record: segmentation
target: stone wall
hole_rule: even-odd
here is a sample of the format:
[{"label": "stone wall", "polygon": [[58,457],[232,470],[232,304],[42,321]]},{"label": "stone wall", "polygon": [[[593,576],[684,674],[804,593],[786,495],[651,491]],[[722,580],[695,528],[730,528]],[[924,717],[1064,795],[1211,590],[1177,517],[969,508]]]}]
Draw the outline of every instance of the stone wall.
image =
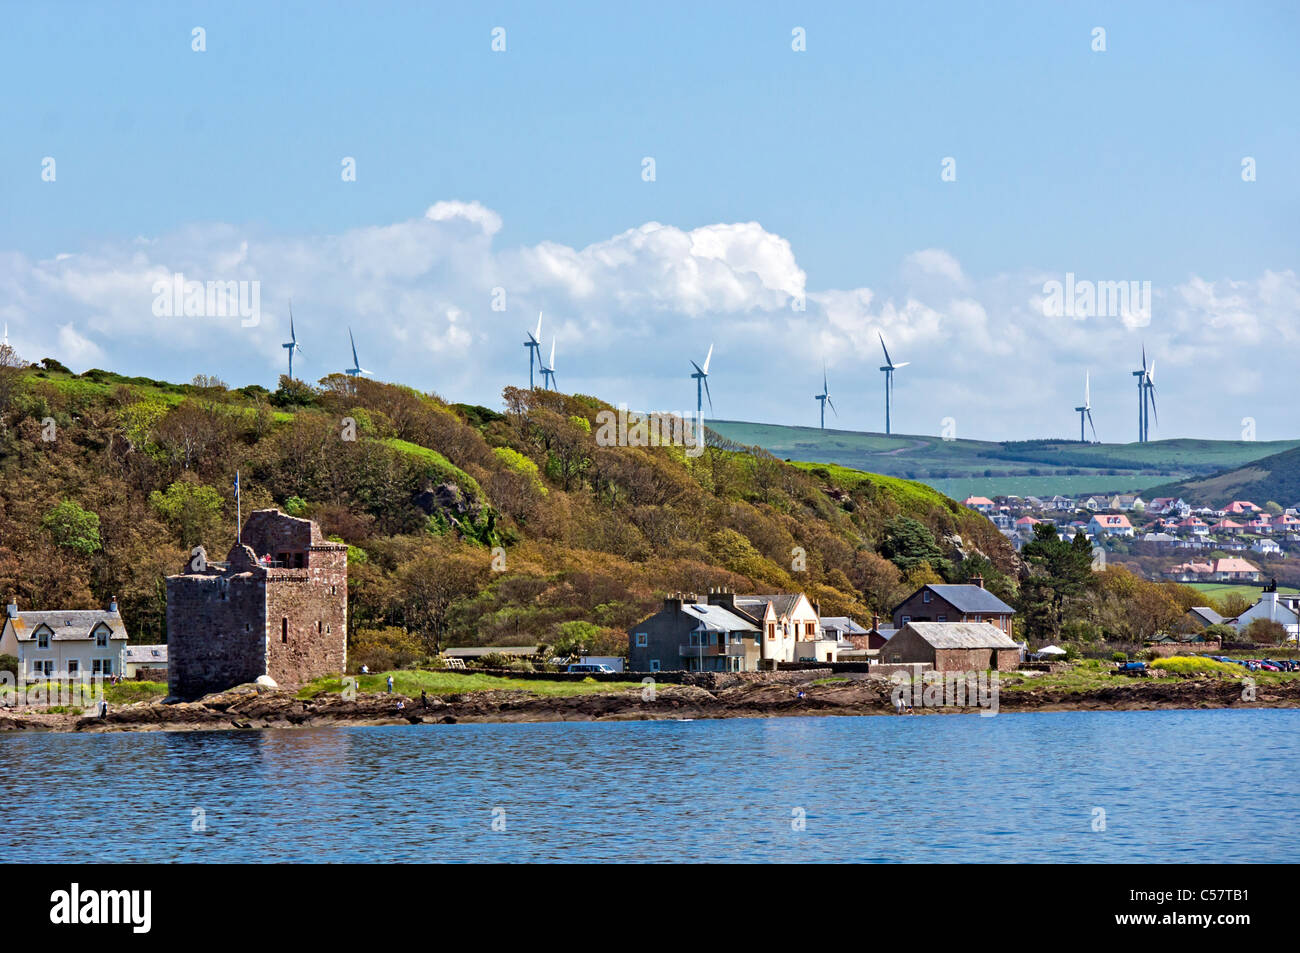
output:
[{"label": "stone wall", "polygon": [[266,671],[265,574],[255,572],[229,575],[212,572],[167,577],[168,682],[171,695],[188,699],[254,680]]},{"label": "stone wall", "polygon": [[267,673],[283,688],[297,687],[319,677],[346,671],[346,608],[347,592],[346,547],[326,544],[311,547],[306,555],[307,568],[301,569],[271,569],[267,571],[266,597]]}]

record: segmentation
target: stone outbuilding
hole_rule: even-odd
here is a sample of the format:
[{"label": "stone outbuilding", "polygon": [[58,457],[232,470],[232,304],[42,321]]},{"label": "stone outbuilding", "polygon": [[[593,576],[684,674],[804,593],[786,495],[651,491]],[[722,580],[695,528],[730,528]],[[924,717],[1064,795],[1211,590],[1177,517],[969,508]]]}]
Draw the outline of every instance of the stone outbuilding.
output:
[{"label": "stone outbuilding", "polygon": [[1020,646],[994,625],[986,622],[970,623],[908,622],[880,650],[880,661],[887,664],[908,663],[930,663],[936,671],[957,671],[964,672],[989,670],[1014,671],[1020,663]]},{"label": "stone outbuilding", "polygon": [[282,687],[296,687],[322,676],[344,672],[346,664],[347,592],[347,546],[324,539],[316,522],[269,510],[253,511],[225,562],[209,562],[200,556],[190,560],[180,574],[167,577],[168,680],[171,696],[189,699],[268,676]]}]

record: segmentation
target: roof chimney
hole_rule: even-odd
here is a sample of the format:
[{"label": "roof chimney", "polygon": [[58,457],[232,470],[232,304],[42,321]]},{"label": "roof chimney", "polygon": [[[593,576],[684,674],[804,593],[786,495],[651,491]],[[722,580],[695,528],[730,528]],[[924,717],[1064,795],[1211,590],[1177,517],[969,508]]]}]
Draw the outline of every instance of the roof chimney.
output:
[{"label": "roof chimney", "polygon": [[112,595],[110,601],[108,611],[115,614],[118,613],[118,604],[115,595]]},{"label": "roof chimney", "polygon": [[984,577],[981,575],[976,575],[971,579],[972,583],[982,589],[984,588]]},{"label": "roof chimney", "polygon": [[664,601],[664,606],[665,610],[669,610],[680,611],[682,602],[681,592],[666,594]]},{"label": "roof chimney", "polygon": [[11,594],[9,602],[7,606],[7,616],[12,619],[16,618],[18,611],[16,597]]}]

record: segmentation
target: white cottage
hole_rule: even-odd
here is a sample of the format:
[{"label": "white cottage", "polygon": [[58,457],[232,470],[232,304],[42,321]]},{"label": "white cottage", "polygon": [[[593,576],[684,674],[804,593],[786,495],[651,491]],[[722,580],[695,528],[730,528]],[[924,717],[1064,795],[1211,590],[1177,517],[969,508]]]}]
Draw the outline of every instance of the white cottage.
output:
[{"label": "white cottage", "polygon": [[20,611],[14,599],[9,601],[0,635],[0,653],[15,656],[18,660],[18,681],[22,683],[48,679],[110,676],[122,673],[127,633],[114,596],[108,610],[66,610]]}]

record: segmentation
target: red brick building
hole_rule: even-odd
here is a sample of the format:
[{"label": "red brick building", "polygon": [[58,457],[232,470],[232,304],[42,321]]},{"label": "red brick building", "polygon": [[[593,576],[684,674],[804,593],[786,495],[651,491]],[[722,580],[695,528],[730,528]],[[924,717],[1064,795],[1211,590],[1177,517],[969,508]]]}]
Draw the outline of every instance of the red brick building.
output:
[{"label": "red brick building", "polygon": [[314,522],[285,515],[276,510],[258,510],[251,514],[224,564],[192,559],[180,574],[167,577],[167,619],[170,693],[179,698],[194,698],[268,675],[283,687],[296,687],[320,676],[343,673],[346,663],[347,583],[347,546],[325,540]]}]

